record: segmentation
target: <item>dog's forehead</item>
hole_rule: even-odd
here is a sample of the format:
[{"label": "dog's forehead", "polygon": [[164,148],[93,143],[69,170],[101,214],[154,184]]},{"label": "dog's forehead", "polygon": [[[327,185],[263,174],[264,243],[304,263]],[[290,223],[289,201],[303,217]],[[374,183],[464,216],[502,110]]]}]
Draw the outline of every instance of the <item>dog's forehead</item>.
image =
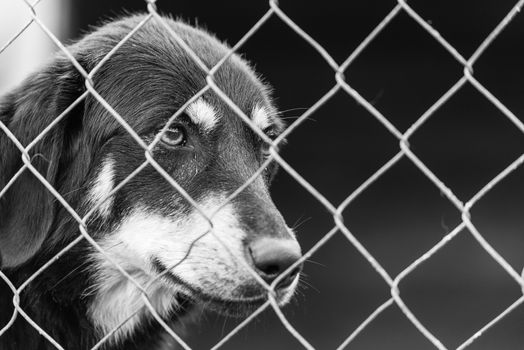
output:
[{"label": "dog's forehead", "polygon": [[[211,79],[219,91],[209,88],[202,96],[191,103],[186,111],[199,124],[207,128],[219,123],[243,123],[231,107],[231,103],[237,107],[263,130],[272,124],[280,124],[271,100],[269,88],[259,78],[247,62],[235,54],[230,55],[227,60],[221,62],[230,49],[211,35],[204,31],[179,22],[163,18],[173,31],[187,44],[193,55],[180,45],[177,38],[160,23],[153,20],[149,21],[124,43],[100,69],[94,78],[96,88],[113,108],[122,115],[138,133],[154,126],[161,120],[168,118],[206,87]],[[98,42],[125,35],[142,17],[136,16],[101,28],[90,37]],[[220,66],[211,77],[201,63],[210,69],[220,62]],[[200,64],[193,56],[200,58]],[[226,99],[218,94],[225,94]],[[118,129],[118,124],[112,123]]]},{"label": "dog's forehead", "polygon": [[[271,100],[269,88],[259,78],[246,61],[235,54],[230,55],[228,59],[222,62],[222,58],[227,55],[229,49],[211,37],[207,37],[202,32],[196,31],[189,26],[187,33],[187,38],[190,48],[201,57],[203,62],[210,68],[220,63],[219,67],[210,77],[198,67],[199,72],[189,69],[181,72],[185,80],[190,80],[200,76],[202,80],[200,86],[204,87],[211,80],[214,87],[191,103],[186,111],[196,121],[210,129],[214,126],[220,124],[240,124],[244,123],[239,115],[239,110],[261,129],[265,129],[273,124],[279,124],[276,111]],[[192,59],[190,56],[184,59]]]}]

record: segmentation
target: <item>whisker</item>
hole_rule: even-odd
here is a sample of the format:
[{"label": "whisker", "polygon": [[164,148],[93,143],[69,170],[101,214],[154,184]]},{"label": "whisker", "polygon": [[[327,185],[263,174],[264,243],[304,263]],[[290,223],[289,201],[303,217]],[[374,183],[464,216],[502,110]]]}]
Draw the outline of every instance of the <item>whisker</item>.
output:
[{"label": "whisker", "polygon": [[322,267],[327,268],[327,265],[324,264],[310,259],[308,259],[303,262],[305,262],[314,264]]},{"label": "whisker", "polygon": [[278,111],[275,113],[273,114],[280,116],[285,113],[295,111],[304,111],[308,109],[308,107],[295,107],[297,108],[292,108],[284,110]]},{"label": "whisker", "polygon": [[295,223],[292,227],[292,230],[296,230],[297,229],[305,223],[311,219],[313,218],[311,217],[304,218],[303,215],[297,219]]},{"label": "whisker", "polygon": [[[320,294],[320,291],[310,283],[306,282],[305,280],[301,278],[299,284],[297,286],[305,289],[304,286],[312,289],[316,292]],[[298,287],[297,289],[299,289]]]},{"label": "whisker", "polygon": [[90,261],[86,260],[84,261],[70,271],[64,276],[60,279],[53,285],[49,288],[51,289],[55,289],[54,288],[65,280],[75,272],[82,267],[85,267],[89,262]]}]

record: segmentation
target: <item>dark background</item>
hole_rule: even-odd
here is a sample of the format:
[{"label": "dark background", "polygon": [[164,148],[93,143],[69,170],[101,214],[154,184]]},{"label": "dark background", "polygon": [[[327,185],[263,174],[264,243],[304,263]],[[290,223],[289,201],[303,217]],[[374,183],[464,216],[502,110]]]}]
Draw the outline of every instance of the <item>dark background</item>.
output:
[{"label": "dark background", "polygon": [[[472,237],[465,229],[442,250],[407,277],[400,285],[402,298],[423,324],[449,348],[455,348],[521,296],[520,288]],[[435,244],[460,222],[460,215],[447,198],[405,157],[344,210],[345,224],[391,275],[395,276]],[[463,67],[409,16],[403,10],[346,71],[346,80],[403,132],[462,76]],[[466,85],[429,119],[411,139],[412,150],[464,203],[524,151],[524,136],[506,117],[470,85]],[[289,136],[289,145],[281,152],[284,158],[334,205],[338,205],[356,188],[399,151],[398,142],[372,115],[341,90]],[[341,233],[337,234],[305,264],[305,283],[296,301],[285,309],[286,316],[301,334],[317,349],[335,349],[370,314],[391,296],[388,286]],[[318,53],[274,15],[240,50],[274,87],[278,105],[290,123],[335,85],[335,74]],[[395,5],[395,1],[309,1],[281,0],[281,8],[303,29],[321,44],[340,65]],[[522,166],[489,192],[472,210],[472,219],[477,228],[518,272],[524,264],[524,190]],[[465,57],[469,56],[512,7],[516,1],[428,1],[416,0],[409,3],[424,19],[428,21]],[[524,112],[522,81],[524,76],[524,15],[519,14],[475,64],[475,77],[521,119]],[[157,1],[158,10],[203,26],[233,46],[269,8],[268,1],[184,1]],[[301,244],[306,251],[334,226],[333,218],[321,204],[289,175],[282,171],[272,186],[274,199],[290,225],[301,224],[297,230]],[[434,349],[394,304],[375,319],[347,348],[352,349]],[[284,328],[270,309],[225,345],[223,349],[301,349],[300,345]],[[133,12],[146,10],[145,1],[74,1],[70,39],[77,38],[92,25],[128,10]],[[520,307],[484,334],[470,349],[522,349],[524,342],[524,309]],[[208,315],[203,318],[204,327],[196,327],[187,338],[189,345],[197,349],[210,348],[239,321]]]}]

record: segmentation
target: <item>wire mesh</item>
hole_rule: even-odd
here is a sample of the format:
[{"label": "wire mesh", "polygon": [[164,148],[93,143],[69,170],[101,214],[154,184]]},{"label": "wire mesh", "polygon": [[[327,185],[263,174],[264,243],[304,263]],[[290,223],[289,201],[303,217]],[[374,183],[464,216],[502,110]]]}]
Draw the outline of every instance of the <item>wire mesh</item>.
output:
[{"label": "wire mesh", "polygon": [[[88,231],[86,222],[98,207],[92,208],[83,218],[72,207],[34,167],[29,152],[49,132],[79,103],[91,94],[132,137],[143,150],[146,160],[110,192],[105,196],[107,200],[147,166],[151,165],[163,177],[206,219],[209,227],[198,239],[210,234],[218,240],[224,249],[228,248],[213,231],[213,216],[259,176],[269,162],[274,160],[327,210],[333,218],[333,228],[328,232],[293,265],[286,270],[279,278],[269,285],[239,257],[235,257],[267,291],[269,300],[222,338],[212,349],[219,349],[264,310],[272,309],[285,329],[306,349],[315,348],[307,341],[308,336],[297,331],[280,309],[274,296],[275,287],[283,277],[318,251],[336,234],[343,235],[369,263],[384,282],[384,288],[390,290],[391,298],[381,304],[339,345],[338,349],[349,348],[355,338],[381,314],[396,305],[417,330],[437,349],[448,349],[417,317],[403,300],[400,285],[414,271],[456,237],[467,230],[496,263],[512,278],[519,289],[524,288],[524,282],[521,276],[490,244],[476,227],[470,211],[486,194],[524,163],[524,154],[519,157],[468,200],[461,199],[413,152],[409,142],[411,138],[430,117],[468,83],[475,88],[523,133],[524,125],[517,116],[489,91],[474,75],[475,63],[521,10],[524,0],[518,1],[511,10],[490,33],[469,58],[465,57],[444,38],[405,1],[399,0],[395,6],[344,61],[338,64],[321,44],[317,42],[280,8],[277,1],[270,0],[267,11],[214,67],[207,67],[197,55],[160,16],[154,0],[144,2],[148,15],[90,71],[85,71],[68,50],[38,17],[37,3],[23,0],[33,18],[0,49],[0,54],[18,38],[34,21],[65,55],[84,78],[87,91],[62,113],[29,144],[25,148],[4,123],[0,122],[0,128],[19,150],[24,164],[0,192],[1,198],[25,170],[29,171],[42,183],[78,224],[80,235],[58,254],[41,267],[20,286],[16,288],[1,270],[0,277],[13,293],[14,312],[9,323],[0,330],[0,337],[10,328],[17,317],[22,317],[57,349],[66,349],[68,344],[60,344],[45,331],[45,327],[33,321],[20,304],[20,296],[26,287],[61,256],[83,240],[87,241],[132,282],[142,295],[144,306],[169,334],[185,349],[192,349],[165,321],[156,311],[151,302],[145,286],[141,285],[105,253]],[[232,111],[270,146],[270,157],[246,183],[225,200],[216,212],[208,216],[180,185],[171,177],[153,157],[152,149],[161,137],[162,132],[148,145],[95,88],[92,79],[113,54],[147,22],[154,19],[161,23],[174,40],[181,46],[207,76],[206,86],[185,103],[166,123],[163,132],[187,106],[207,91],[212,91],[228,105]],[[297,39],[307,42],[325,61],[333,71],[333,87],[299,117],[275,140],[269,139],[215,83],[214,75],[229,57],[240,49],[271,18],[276,18],[297,33]],[[461,214],[461,222],[430,249],[414,261],[396,276],[390,276],[386,270],[355,236],[342,220],[342,214],[354,200],[403,159],[408,159],[440,190]],[[463,68],[463,75],[416,120],[405,132],[401,131],[346,81],[344,73],[355,60],[400,13],[405,13],[447,51]],[[277,151],[277,145],[341,90],[357,102],[390,133],[398,140],[399,148],[398,152],[340,203],[332,203],[293,168]],[[503,318],[524,302],[524,297],[519,297],[500,314],[464,341],[457,349],[465,349]],[[118,326],[100,340],[92,349],[99,349],[122,325]]]}]

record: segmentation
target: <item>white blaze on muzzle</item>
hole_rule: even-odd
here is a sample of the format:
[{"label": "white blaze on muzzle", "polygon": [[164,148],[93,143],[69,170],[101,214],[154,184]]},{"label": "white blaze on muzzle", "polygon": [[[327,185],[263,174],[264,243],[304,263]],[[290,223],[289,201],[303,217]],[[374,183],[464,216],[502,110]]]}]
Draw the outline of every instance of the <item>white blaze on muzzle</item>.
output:
[{"label": "white blaze on muzzle", "polygon": [[[175,294],[180,293],[199,299],[193,294],[197,291],[213,300],[241,302],[244,298],[242,285],[258,286],[251,272],[246,268],[245,249],[244,243],[246,234],[240,225],[239,217],[233,205],[228,203],[213,216],[213,233],[209,232],[210,226],[208,220],[197,211],[193,209],[189,215],[176,217],[167,217],[144,208],[136,208],[124,219],[115,232],[109,233],[99,243],[106,253],[110,257],[143,286],[154,306],[162,316],[167,316],[176,305]],[[92,292],[95,296],[89,311],[92,319],[103,333],[107,333],[118,326],[139,309],[143,302],[140,291],[97,251],[91,255],[96,262],[97,278]],[[212,215],[224,202],[225,196],[210,196],[201,202],[201,209],[208,215]],[[116,339],[132,331],[149,313],[143,309],[119,330]],[[155,259],[167,268],[181,283],[175,283],[165,278],[153,282],[158,273],[152,263]]]}]

